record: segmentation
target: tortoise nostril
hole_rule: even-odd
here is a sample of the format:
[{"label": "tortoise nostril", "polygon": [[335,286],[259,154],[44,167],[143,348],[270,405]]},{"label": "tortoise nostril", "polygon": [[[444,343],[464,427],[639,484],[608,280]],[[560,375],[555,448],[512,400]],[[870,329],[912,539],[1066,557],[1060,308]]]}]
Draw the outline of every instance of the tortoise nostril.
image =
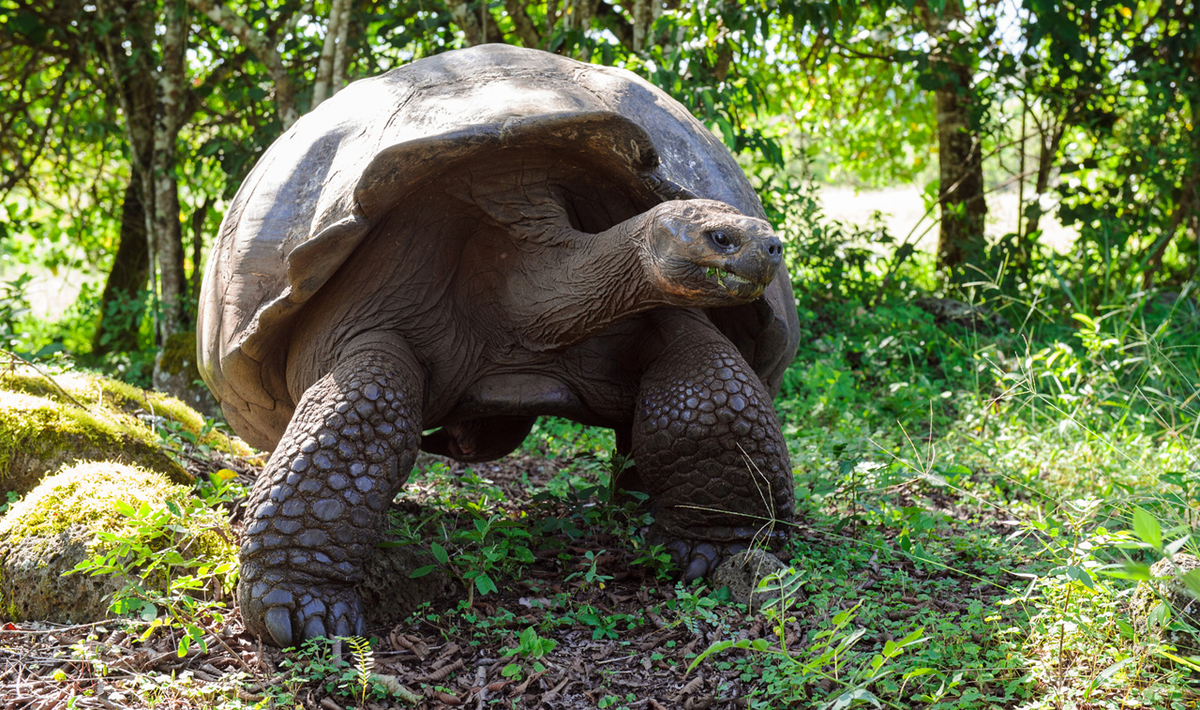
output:
[{"label": "tortoise nostril", "polygon": [[782,248],[781,243],[777,238],[773,238],[768,241],[766,250],[768,255],[774,256],[778,256],[782,254]]}]

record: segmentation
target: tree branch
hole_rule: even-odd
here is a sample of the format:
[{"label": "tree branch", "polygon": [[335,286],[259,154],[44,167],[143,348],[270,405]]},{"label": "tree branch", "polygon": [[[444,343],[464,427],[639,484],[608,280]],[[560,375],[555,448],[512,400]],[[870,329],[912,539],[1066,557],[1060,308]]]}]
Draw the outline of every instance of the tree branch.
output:
[{"label": "tree branch", "polygon": [[536,29],[521,0],[505,0],[505,8],[507,13],[512,20],[518,36],[525,47],[530,48],[537,48],[541,46],[542,38]]},{"label": "tree branch", "polygon": [[295,105],[295,96],[290,76],[280,55],[276,50],[270,38],[254,30],[245,19],[224,5],[213,0],[187,0],[191,5],[206,16],[218,26],[232,35],[263,63],[271,77],[276,89],[276,105],[280,120],[285,131],[298,119],[298,111]]}]

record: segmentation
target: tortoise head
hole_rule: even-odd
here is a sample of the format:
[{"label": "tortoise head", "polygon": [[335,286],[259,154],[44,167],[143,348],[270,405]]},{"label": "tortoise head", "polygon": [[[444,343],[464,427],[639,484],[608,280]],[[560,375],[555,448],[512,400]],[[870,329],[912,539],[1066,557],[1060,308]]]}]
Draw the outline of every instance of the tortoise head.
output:
[{"label": "tortoise head", "polygon": [[706,307],[732,305],[750,302],[760,297],[779,269],[782,259],[782,244],[765,220],[744,215],[725,203],[702,199],[661,202],[646,214],[642,259],[651,282],[674,304]]}]

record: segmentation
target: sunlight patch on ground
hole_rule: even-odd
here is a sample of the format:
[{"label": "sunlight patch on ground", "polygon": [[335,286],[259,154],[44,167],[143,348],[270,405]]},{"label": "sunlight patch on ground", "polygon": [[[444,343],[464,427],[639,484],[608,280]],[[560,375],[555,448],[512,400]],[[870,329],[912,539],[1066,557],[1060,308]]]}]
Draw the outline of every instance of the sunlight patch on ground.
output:
[{"label": "sunlight patch on ground", "polygon": [[[819,196],[825,214],[828,218],[854,224],[866,224],[875,210],[883,213],[884,221],[890,232],[900,243],[911,235],[920,250],[932,252],[936,246],[937,234],[936,215],[927,216],[920,189],[914,185],[859,191],[849,186],[822,185],[819,189]],[[987,234],[991,239],[1016,231],[1018,208],[1018,195],[1016,191],[994,192],[987,196],[988,210]],[[1042,217],[1043,241],[1061,254],[1071,250],[1078,233],[1075,229],[1063,227],[1051,214]]]}]

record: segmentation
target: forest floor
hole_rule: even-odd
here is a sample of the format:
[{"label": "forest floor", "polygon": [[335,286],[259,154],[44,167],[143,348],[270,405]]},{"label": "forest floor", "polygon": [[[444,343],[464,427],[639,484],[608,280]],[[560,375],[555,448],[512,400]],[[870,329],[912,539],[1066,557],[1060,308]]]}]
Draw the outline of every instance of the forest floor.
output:
[{"label": "forest floor", "polygon": [[[0,696],[4,708],[54,708],[301,707],[310,709],[417,707],[674,708],[744,708],[780,670],[763,666],[771,658],[754,650],[732,649],[688,669],[700,652],[721,641],[758,641],[777,649],[803,647],[839,613],[851,612],[880,585],[890,587],[897,577],[936,582],[936,593],[923,593],[915,586],[871,614],[889,622],[855,638],[857,644],[880,646],[911,632],[916,615],[955,618],[973,606],[992,607],[1016,578],[1005,574],[988,580],[963,568],[925,572],[907,558],[882,563],[872,554],[861,568],[848,570],[838,586],[856,592],[822,602],[817,616],[753,613],[701,584],[686,586],[633,561],[639,556],[619,530],[620,506],[615,516],[599,513],[586,533],[541,535],[530,562],[511,578],[492,570],[498,589],[467,604],[465,588],[458,584],[395,627],[370,629],[369,669],[344,641],[339,649],[317,644],[289,653],[265,646],[244,630],[237,615],[207,635],[207,650],[195,645],[184,655],[177,653],[180,630],[160,628],[143,638],[146,623],[119,621],[68,627],[7,625],[0,633]],[[547,520],[587,522],[588,512],[557,501],[548,506],[531,498],[531,490],[547,490],[564,467],[561,461],[523,454],[478,467],[464,484],[486,487],[486,495],[502,494],[508,519],[529,521],[530,530]],[[817,530],[801,520],[794,529],[792,549],[835,550],[853,541],[853,535]],[[437,485],[461,477],[461,466],[430,459]],[[838,695],[842,679],[813,677],[813,698]],[[798,606],[821,582],[813,580],[794,591]],[[988,534],[1003,536],[1012,529],[1010,524],[992,520]],[[415,512],[431,478],[417,476]],[[847,638],[831,635],[825,644],[830,650]],[[372,673],[364,687],[360,672]]]},{"label": "forest floor", "polygon": [[[474,544],[453,549],[449,570],[482,570],[497,588],[468,595],[463,579],[394,627],[368,629],[371,647],[357,652],[347,641],[284,651],[266,647],[244,630],[236,612],[206,629],[205,646],[178,653],[182,628],[125,620],[70,627],[8,624],[0,633],[0,708],[290,708],[323,709],[416,707],[629,708],[855,707],[879,702],[890,707],[1041,707],[1036,698],[1062,692],[1114,699],[1096,660],[1078,654],[1091,640],[1077,628],[1055,636],[1039,623],[1029,581],[1048,571],[1037,550],[1050,539],[1035,540],[1012,514],[969,493],[965,471],[949,472],[961,480],[937,480],[941,473],[888,486],[892,509],[915,520],[913,526],[862,525],[863,498],[856,502],[860,520],[815,507],[798,519],[788,551],[796,571],[786,607],[749,612],[721,590],[678,583],[642,550],[632,527],[640,521],[630,505],[605,504],[592,475],[609,463],[581,449],[606,445],[562,423],[571,445],[547,457],[536,449],[469,470],[428,457],[408,485],[408,524],[416,537],[441,539],[448,546],[493,524]],[[1200,696],[1159,669],[1137,683],[1151,704],[1072,703],[1071,707],[1190,707]],[[1056,643],[1070,652],[1055,658],[1040,655]],[[247,482],[257,471],[244,465],[239,473]],[[230,466],[224,459],[195,471]],[[695,663],[712,646],[727,647]],[[924,519],[935,534],[920,535]]]},{"label": "forest floor", "polygon": [[[1200,329],[1200,308],[1190,299],[1152,295],[1128,307],[1138,318],[1164,307],[1172,320],[1149,336],[1131,326],[1123,337],[1102,337],[1094,326],[1013,335],[942,323],[902,298],[866,308],[811,296],[800,304],[801,352],[786,373],[776,408],[793,465],[798,510],[789,542],[779,557],[791,566],[779,581],[783,602],[751,610],[730,600],[729,590],[678,582],[663,554],[643,540],[647,515],[608,486],[619,466],[611,432],[543,418],[519,451],[501,461],[469,467],[431,457],[422,458],[405,488],[391,537],[421,553],[448,582],[434,599],[359,638],[277,651],[245,632],[226,584],[220,606],[164,615],[172,599],[154,599],[159,615],[65,628],[33,623],[0,627],[0,710],[68,708],[570,708],[806,708],[848,710],[857,707],[1048,710],[1185,710],[1200,707],[1200,622],[1189,606],[1170,602],[1167,583],[1149,587],[1150,565],[1182,552],[1200,553],[1194,531],[1200,516],[1200,450],[1195,433],[1193,337]],[[186,447],[178,452],[200,479],[227,468],[238,474],[220,504],[238,521],[238,497],[258,471],[247,461],[212,460]],[[1150,591],[1150,611],[1133,603],[1138,588]]]}]

